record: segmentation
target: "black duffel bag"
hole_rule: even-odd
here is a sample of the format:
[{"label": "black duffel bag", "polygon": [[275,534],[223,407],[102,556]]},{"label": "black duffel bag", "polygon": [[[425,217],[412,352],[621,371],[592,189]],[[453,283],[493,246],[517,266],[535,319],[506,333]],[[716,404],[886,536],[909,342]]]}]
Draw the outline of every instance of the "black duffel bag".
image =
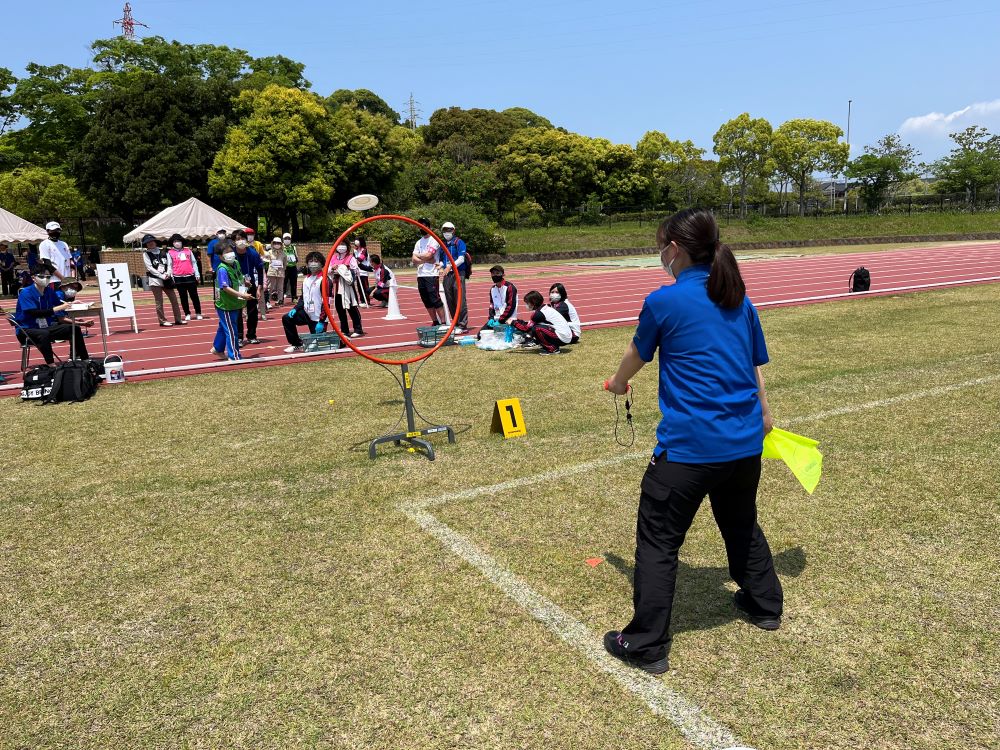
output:
[{"label": "black duffel bag", "polygon": [[28,370],[24,375],[20,394],[23,401],[44,401],[51,393],[56,370],[54,365],[43,364]]},{"label": "black duffel bag", "polygon": [[95,393],[100,382],[100,372],[98,364],[90,360],[69,360],[61,363],[56,367],[51,390],[44,403],[56,403],[69,401],[78,402],[88,400]]}]

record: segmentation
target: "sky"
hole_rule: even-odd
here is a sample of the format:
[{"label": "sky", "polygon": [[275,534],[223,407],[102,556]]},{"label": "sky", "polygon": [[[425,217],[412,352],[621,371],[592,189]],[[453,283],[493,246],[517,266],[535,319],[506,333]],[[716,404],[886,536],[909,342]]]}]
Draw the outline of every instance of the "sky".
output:
[{"label": "sky", "polygon": [[[368,88],[402,112],[412,92],[425,121],[435,109],[449,106],[490,108],[525,107],[574,132],[634,145],[648,129],[712,150],[712,135],[723,122],[745,111],[778,125],[798,116],[834,121],[846,131],[851,100],[850,138],[854,157],[884,134],[898,132],[929,162],[947,153],[952,144],[947,134],[977,124],[1000,134],[999,0],[742,0],[617,0],[506,0],[345,2],[341,0],[133,0],[133,17],[149,26],[136,32],[191,43],[213,43],[246,49],[255,56],[281,54],[306,64],[306,77],[321,96],[340,88]],[[2,1],[5,32],[0,64],[21,76],[25,63],[87,65],[91,41],[120,34],[112,22],[122,16],[123,0]]]}]

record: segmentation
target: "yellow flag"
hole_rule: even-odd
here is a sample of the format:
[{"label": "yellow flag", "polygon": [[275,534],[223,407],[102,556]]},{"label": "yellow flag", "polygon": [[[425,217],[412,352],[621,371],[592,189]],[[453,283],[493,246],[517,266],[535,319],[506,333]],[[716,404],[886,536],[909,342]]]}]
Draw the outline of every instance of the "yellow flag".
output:
[{"label": "yellow flag", "polygon": [[762,458],[783,460],[808,493],[812,494],[821,477],[823,455],[818,449],[818,441],[774,427],[764,438]]}]

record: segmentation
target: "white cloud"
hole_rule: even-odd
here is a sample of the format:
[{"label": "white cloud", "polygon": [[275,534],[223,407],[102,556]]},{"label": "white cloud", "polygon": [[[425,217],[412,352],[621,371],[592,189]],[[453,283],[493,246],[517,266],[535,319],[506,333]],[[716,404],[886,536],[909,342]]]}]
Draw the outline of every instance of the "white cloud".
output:
[{"label": "white cloud", "polygon": [[950,133],[958,131],[973,125],[980,125],[988,127],[1000,122],[1000,98],[992,101],[975,103],[948,114],[933,112],[923,115],[907,118],[899,128],[899,133],[927,136],[946,136]]}]

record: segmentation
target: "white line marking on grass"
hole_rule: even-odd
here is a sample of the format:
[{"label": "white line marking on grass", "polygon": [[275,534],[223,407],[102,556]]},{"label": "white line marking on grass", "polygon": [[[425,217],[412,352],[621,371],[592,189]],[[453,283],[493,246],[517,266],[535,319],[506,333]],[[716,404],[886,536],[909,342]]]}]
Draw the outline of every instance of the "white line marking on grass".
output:
[{"label": "white line marking on grass", "polygon": [[652,454],[648,451],[640,451],[592,461],[559,469],[519,478],[488,486],[482,486],[434,497],[423,499],[405,506],[405,510],[422,511],[438,505],[459,500],[466,500],[489,494],[515,489],[545,481],[559,479],[616,464],[622,461],[640,458]]},{"label": "white line marking on grass", "polygon": [[[707,716],[700,707],[683,697],[656,678],[626,666],[606,653],[600,640],[584,625],[546,597],[540,594],[464,536],[449,527],[426,510],[400,506],[406,514],[456,555],[478,570],[505,594],[569,645],[579,651],[601,670],[613,678],[623,687],[643,700],[654,714],[668,718],[691,743],[706,750],[718,750],[741,744],[730,731]],[[603,460],[574,467],[582,471],[609,463]],[[551,477],[556,471],[534,477]]]},{"label": "white line marking on grass", "polygon": [[783,420],[784,424],[790,426],[801,423],[821,420],[826,418],[854,413],[866,410],[875,409],[925,398],[929,398],[984,384],[1000,381],[1000,374],[994,374],[954,384],[940,386],[920,391],[903,394],[897,396],[859,404],[850,405],[810,415]]}]

